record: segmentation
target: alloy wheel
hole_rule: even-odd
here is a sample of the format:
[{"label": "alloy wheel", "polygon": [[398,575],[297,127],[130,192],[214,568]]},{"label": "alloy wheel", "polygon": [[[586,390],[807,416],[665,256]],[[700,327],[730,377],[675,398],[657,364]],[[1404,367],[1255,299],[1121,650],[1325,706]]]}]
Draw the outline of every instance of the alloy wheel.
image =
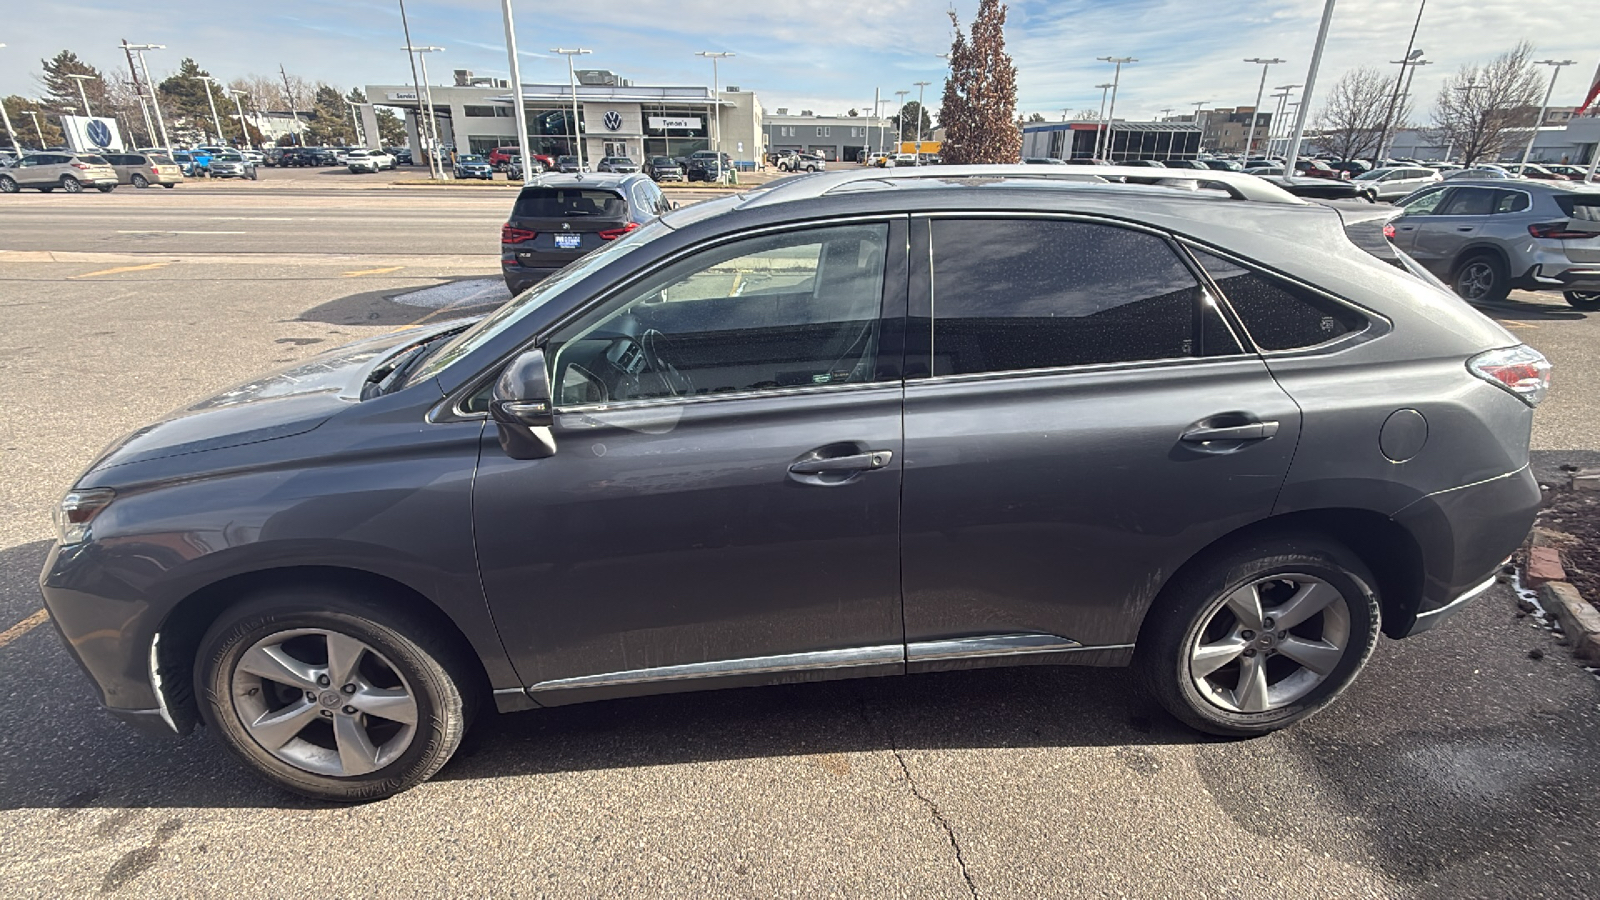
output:
[{"label": "alloy wheel", "polygon": [[248,735],[275,758],[305,771],[327,776],[356,776],[376,771],[401,757],[417,733],[418,707],[414,690],[397,668],[374,648],[350,636],[323,629],[293,629],[262,638],[240,656],[230,679],[233,709]]},{"label": "alloy wheel", "polygon": [[1341,662],[1352,645],[1350,613],[1338,590],[1323,579],[1301,574],[1279,574],[1249,582],[1220,598],[1195,636],[1188,650],[1190,680],[1203,698],[1226,711],[1244,713],[1268,712],[1295,703],[1320,685]]},{"label": "alloy wheel", "polygon": [[1455,286],[1458,294],[1469,301],[1481,299],[1490,294],[1494,287],[1496,274],[1492,265],[1485,260],[1479,259],[1467,263],[1457,275]]},{"label": "alloy wheel", "polygon": [[61,183],[62,188],[67,192],[72,193],[77,193],[82,191],[82,187],[81,182],[70,176],[63,176]]}]

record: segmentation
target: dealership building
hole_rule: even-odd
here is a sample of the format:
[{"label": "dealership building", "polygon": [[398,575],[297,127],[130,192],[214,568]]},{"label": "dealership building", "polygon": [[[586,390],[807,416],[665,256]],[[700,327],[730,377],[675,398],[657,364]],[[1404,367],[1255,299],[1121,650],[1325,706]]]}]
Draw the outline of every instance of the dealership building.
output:
[{"label": "dealership building", "polygon": [[[607,156],[626,156],[636,161],[659,155],[680,157],[717,146],[735,160],[753,162],[763,155],[762,110],[755,94],[731,85],[714,94],[709,87],[637,85],[608,70],[578,70],[575,118],[573,89],[567,83],[522,85],[528,132],[528,145],[535,154],[571,155],[581,140],[585,162]],[[417,130],[430,95],[442,146],[466,153],[486,154],[494,147],[517,144],[513,94],[504,80],[479,78],[464,70],[457,70],[454,85],[426,87],[420,103],[413,85],[368,85],[365,92],[371,103],[403,110],[409,147],[423,147]],[[376,118],[367,123],[367,134],[377,134]]]},{"label": "dealership building", "polygon": [[1101,143],[1101,156],[1113,162],[1141,159],[1193,159],[1201,149],[1201,129],[1189,122],[1144,122],[1117,120],[1112,122],[1096,121],[1080,121],[1028,124],[1023,127],[1022,157],[1064,159],[1094,157],[1097,142]]},{"label": "dealership building", "polygon": [[780,108],[763,117],[761,126],[768,151],[780,153],[790,151],[821,155],[829,161],[856,161],[862,151],[895,150],[897,137],[889,119],[866,116],[819,116],[810,110],[803,110],[797,115],[791,115],[789,108]]}]

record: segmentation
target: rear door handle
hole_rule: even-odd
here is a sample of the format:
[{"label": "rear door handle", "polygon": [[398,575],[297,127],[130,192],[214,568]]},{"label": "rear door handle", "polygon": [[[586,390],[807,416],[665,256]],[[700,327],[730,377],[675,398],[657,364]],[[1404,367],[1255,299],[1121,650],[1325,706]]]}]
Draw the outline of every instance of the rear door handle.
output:
[{"label": "rear door handle", "polygon": [[800,475],[811,475],[850,471],[864,471],[885,468],[890,464],[893,454],[888,450],[877,450],[864,453],[835,457],[808,459],[793,463],[789,468],[789,472]]},{"label": "rear door handle", "polygon": [[1279,423],[1275,421],[1264,421],[1235,426],[1215,427],[1196,427],[1184,432],[1181,436],[1182,441],[1194,443],[1217,441],[1236,441],[1259,440],[1273,437],[1279,429]]},{"label": "rear door handle", "polygon": [[1470,232],[1475,230],[1476,226],[1458,226],[1456,230],[1459,232]]}]

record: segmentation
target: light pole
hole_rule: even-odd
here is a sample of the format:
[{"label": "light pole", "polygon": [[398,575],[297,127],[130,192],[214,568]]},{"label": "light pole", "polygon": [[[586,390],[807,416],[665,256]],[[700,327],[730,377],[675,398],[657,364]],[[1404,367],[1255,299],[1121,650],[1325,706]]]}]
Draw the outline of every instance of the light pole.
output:
[{"label": "light pole", "polygon": [[904,137],[904,116],[905,96],[911,93],[907,90],[900,90],[894,92],[899,99],[900,105],[897,114],[897,144],[894,152],[898,154],[903,151]]},{"label": "light pole", "polygon": [[1538,134],[1538,130],[1544,119],[1561,68],[1575,64],[1573,60],[1556,61],[1547,59],[1538,61],[1534,64],[1552,66],[1553,70],[1538,116],[1531,130],[1530,136],[1520,161],[1522,166],[1526,166]]},{"label": "light pole", "polygon": [[86,117],[93,117],[92,109],[87,98],[85,89],[84,82],[88,80],[98,80],[98,76],[94,76],[82,74],[67,74],[65,77],[71,78],[76,82]]},{"label": "light pole", "polygon": [[418,141],[425,146],[421,148],[429,160],[430,177],[440,177],[435,167],[436,152],[430,143],[427,130],[421,121],[422,99],[423,94],[415,54],[411,51],[412,44],[407,16],[404,5],[404,0],[397,0],[402,23],[406,46],[402,48],[408,53],[408,63],[412,70],[414,89],[414,98],[418,104],[418,112],[416,118]]},{"label": "light pole", "polygon": [[38,116],[37,111],[32,109],[22,110],[31,117],[36,130],[36,134],[40,150],[44,150],[45,144]]},{"label": "light pole", "polygon": [[523,181],[525,185],[532,181],[532,158],[529,144],[525,109],[515,35],[512,4],[511,0],[502,0],[502,8],[506,38],[506,46],[508,57],[509,73],[512,83],[514,105],[514,120],[518,135],[516,143],[518,147],[522,162]]},{"label": "light pole", "polygon": [[1100,58],[1096,60],[1113,63],[1115,67],[1110,99],[1110,105],[1106,127],[1105,149],[1108,161],[1114,152],[1113,144],[1115,105],[1120,82],[1120,70],[1123,65],[1139,62],[1133,57],[1115,57],[1109,56]]},{"label": "light pole", "polygon": [[154,145],[158,139],[152,123],[149,106],[145,102],[144,90],[139,81],[138,71],[134,64],[132,50],[124,38],[122,44],[129,67],[132,86],[138,99],[144,124],[147,143]]},{"label": "light pole", "polygon": [[240,98],[246,92],[229,87],[224,89],[225,93],[233,98],[235,103],[243,142],[246,148],[257,149],[250,136]]},{"label": "light pole", "polygon": [[146,84],[150,87],[151,104],[155,112],[163,146],[170,152],[171,144],[160,107],[158,93],[156,86],[150,76],[144,53],[148,50],[166,49],[166,45],[152,44],[129,44],[123,42],[126,49],[137,53],[140,67],[143,72]]},{"label": "light pole", "polygon": [[[1422,58],[1424,50],[1418,49],[1411,54],[1411,59],[1397,63],[1403,66],[1402,72],[1405,73],[1405,84],[1394,111],[1396,116],[1403,116],[1406,105],[1409,101],[1409,96],[1417,67],[1434,63]],[[1397,118],[1389,132],[1388,141],[1391,150],[1394,141],[1404,123],[1402,119]],[[1377,161],[1381,161],[1383,147],[1380,145]]]},{"label": "light pole", "polygon": [[1200,140],[1199,147],[1203,149],[1204,141],[1204,127],[1201,122],[1201,114],[1203,106],[1211,100],[1191,101],[1195,107],[1194,122],[1197,128],[1200,132]]},{"label": "light pole", "polygon": [[345,98],[344,101],[349,109],[351,114],[354,138],[359,143],[367,143],[362,132],[362,128],[359,118],[358,109],[360,105],[353,102]]},{"label": "light pole", "polygon": [[923,123],[926,117],[924,102],[925,89],[931,82],[925,81],[913,82],[919,89],[919,108],[917,114],[917,139],[916,144],[917,164],[921,166],[922,162]]},{"label": "light pole", "polygon": [[1094,146],[1091,152],[1092,158],[1098,162],[1101,158],[1101,140],[1106,128],[1105,116],[1106,112],[1107,96],[1110,90],[1114,85],[1110,83],[1104,83],[1094,86],[1102,90],[1102,102],[1100,108],[1099,122],[1097,124]]},{"label": "light pole", "polygon": [[1288,135],[1287,129],[1280,130],[1282,120],[1288,105],[1288,98],[1293,95],[1293,91],[1303,85],[1291,84],[1275,87],[1276,94],[1271,95],[1279,101],[1273,118],[1268,124],[1268,148],[1269,156],[1274,146],[1274,135],[1280,133],[1286,139]]},{"label": "light pole", "polygon": [[[420,62],[423,92],[427,110],[429,137],[432,148],[429,154],[430,160],[437,159],[440,149],[439,132],[435,109],[432,99],[425,54],[433,52],[443,52],[445,48],[431,45],[422,47],[410,46],[403,48],[416,55]],[[439,160],[436,178],[443,179],[449,175],[443,160]],[[430,174],[434,163],[430,162]]]},{"label": "light pole", "polygon": [[1304,128],[1314,94],[1315,84],[1330,28],[1336,0],[1326,0],[1304,86],[1296,113],[1294,129],[1285,156],[1284,167],[1286,174],[1295,170],[1304,133]]},{"label": "light pole", "polygon": [[[5,109],[3,103],[0,103],[0,124],[3,124],[11,141],[12,149],[16,158],[20,160],[22,153],[21,147],[16,133],[9,118],[9,113]],[[4,48],[6,45],[0,42],[0,48]]]},{"label": "light pole", "polygon": [[567,56],[569,65],[569,85],[571,96],[573,113],[572,126],[574,152],[578,159],[580,173],[584,167],[584,157],[581,139],[581,128],[578,98],[576,91],[575,69],[573,61],[575,56],[591,54],[591,50],[578,48],[572,49],[552,48],[550,52]]},{"label": "light pole", "polygon": [[695,55],[711,59],[713,63],[714,82],[713,87],[713,102],[715,106],[715,115],[716,131],[715,144],[718,178],[722,181],[722,138],[720,124],[720,86],[718,68],[718,62],[722,59],[735,56],[733,52],[717,51],[699,51]]},{"label": "light pole", "polygon": [[[1388,135],[1390,121],[1393,115],[1400,96],[1401,86],[1398,76],[1378,135],[1377,148],[1374,152],[1374,164],[1382,162],[1382,150]],[[1418,9],[1403,59],[1407,62],[1422,57],[1422,51],[1413,49],[1423,13],[1426,5],[1426,0],[1420,0]],[[1402,67],[1401,77],[1407,73]]]},{"label": "light pole", "polygon": [[217,133],[217,139],[219,143],[226,141],[215,105],[212,86],[218,82],[213,76],[202,75],[197,77],[206,84],[208,104]]},{"label": "light pole", "polygon": [[1258,86],[1258,94],[1253,108],[1252,117],[1247,133],[1247,138],[1244,153],[1245,161],[1248,162],[1252,150],[1254,134],[1260,114],[1260,106],[1264,93],[1265,83],[1270,65],[1283,64],[1285,60],[1277,58],[1268,59],[1260,58],[1244,59],[1246,63],[1262,65],[1262,72],[1260,82]]}]

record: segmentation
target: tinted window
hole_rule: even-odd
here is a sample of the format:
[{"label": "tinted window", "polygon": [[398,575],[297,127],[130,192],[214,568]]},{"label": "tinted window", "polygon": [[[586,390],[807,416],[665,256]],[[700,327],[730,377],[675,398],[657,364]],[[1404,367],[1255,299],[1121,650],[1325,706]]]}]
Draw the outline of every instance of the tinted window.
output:
[{"label": "tinted window", "polygon": [[1046,220],[937,220],[931,222],[933,246],[933,375],[963,374],[1200,356],[1195,333],[1201,287],[1165,240],[1142,232],[1096,224]]},{"label": "tinted window", "polygon": [[1498,214],[1514,213],[1526,210],[1530,207],[1530,199],[1528,195],[1519,191],[1512,191],[1502,190],[1496,192],[1493,213]]},{"label": "tinted window", "polygon": [[625,218],[628,213],[627,201],[622,195],[613,191],[585,188],[544,187],[523,189],[517,200],[512,214],[518,218],[563,218],[584,217]]},{"label": "tinted window", "polygon": [[1487,188],[1456,188],[1434,214],[1445,216],[1482,216],[1491,214],[1494,208],[1495,191]]},{"label": "tinted window", "polygon": [[[147,158],[150,163],[156,165],[173,165],[173,159],[161,154],[150,154]],[[135,157],[136,161],[139,158]]]},{"label": "tinted window", "polygon": [[1446,194],[1445,188],[1438,188],[1413,195],[1401,201],[1399,205],[1403,207],[1407,216],[1419,216],[1432,214]]},{"label": "tinted window", "polygon": [[548,344],[559,405],[698,395],[868,381],[874,377],[888,225],[872,224],[823,228],[744,239],[702,252],[671,266],[607,306],[604,312],[557,334]]},{"label": "tinted window", "polygon": [[1600,195],[1557,194],[1554,199],[1563,214],[1572,219],[1588,221],[1600,221]]},{"label": "tinted window", "polygon": [[1358,312],[1299,287],[1270,277],[1216,256],[1197,250],[1194,255],[1212,277],[1258,346],[1265,350],[1286,350],[1315,346],[1364,329],[1368,322]]}]

